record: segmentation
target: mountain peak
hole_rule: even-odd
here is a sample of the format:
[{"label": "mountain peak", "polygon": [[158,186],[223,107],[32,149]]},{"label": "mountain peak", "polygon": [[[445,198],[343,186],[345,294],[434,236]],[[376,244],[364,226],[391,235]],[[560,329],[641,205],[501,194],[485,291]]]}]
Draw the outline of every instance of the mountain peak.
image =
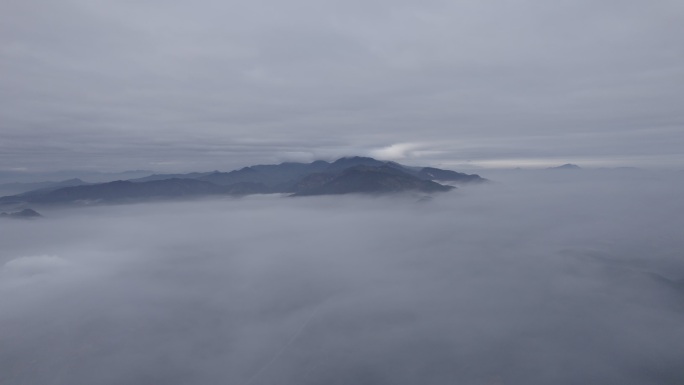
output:
[{"label": "mountain peak", "polygon": [[336,161],[347,160],[371,160],[375,161],[376,159],[370,157],[360,156],[345,156],[340,158]]},{"label": "mountain peak", "polygon": [[351,157],[345,157],[338,159],[329,165],[328,170],[339,170],[361,165],[378,167],[386,164],[386,162],[381,161],[368,157],[355,156]]},{"label": "mountain peak", "polygon": [[36,218],[41,217],[43,216],[34,210],[29,208],[26,208],[20,211],[9,213],[4,212],[0,213],[0,217],[19,218],[25,219],[30,218]]},{"label": "mountain peak", "polygon": [[547,169],[564,170],[576,170],[581,169],[581,167],[577,165],[569,163],[559,166],[555,167],[550,167]]},{"label": "mountain peak", "polygon": [[346,168],[340,172],[336,172],[324,174],[314,174],[305,178],[298,184],[295,196],[324,195],[335,195],[352,193],[375,194],[398,193],[410,191],[428,193],[449,191],[455,187],[442,185],[432,181],[424,179],[380,162],[380,166],[361,164]]},{"label": "mountain peak", "polygon": [[382,162],[370,157],[356,156],[345,156],[347,157],[342,157],[334,161],[332,164],[348,163],[352,162],[356,163],[371,162],[375,162],[384,163],[386,162]]},{"label": "mountain peak", "polygon": [[315,195],[357,193],[377,194],[410,191],[427,193],[451,190],[453,187],[440,184],[436,181],[459,183],[481,182],[486,180],[476,175],[471,175],[429,167],[407,167],[395,162],[382,161],[368,157],[352,156],[338,159],[332,163],[317,161],[310,163],[285,162],[280,164],[256,165],[227,172],[196,172],[185,174],[160,174],[132,180],[90,184],[84,183],[71,183],[77,186],[35,190],[17,195],[0,197],[0,204],[13,205],[31,203],[46,204],[128,202],[157,199],[168,199],[215,195],[238,195],[272,193],[284,193],[300,195]]}]

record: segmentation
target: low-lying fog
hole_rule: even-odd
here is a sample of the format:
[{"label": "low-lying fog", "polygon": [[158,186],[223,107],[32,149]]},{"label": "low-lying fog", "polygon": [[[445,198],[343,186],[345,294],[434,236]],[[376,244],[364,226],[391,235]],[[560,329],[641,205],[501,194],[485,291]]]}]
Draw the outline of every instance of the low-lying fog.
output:
[{"label": "low-lying fog", "polygon": [[467,187],[418,203],[416,197],[374,197],[342,196],[306,198],[259,196],[231,199],[41,210],[45,218],[36,221],[4,220],[0,225],[0,384],[234,384],[243,385],[370,384],[680,384],[684,382],[684,183],[683,173],[641,173],[576,171],[520,172],[487,175],[494,183]]}]

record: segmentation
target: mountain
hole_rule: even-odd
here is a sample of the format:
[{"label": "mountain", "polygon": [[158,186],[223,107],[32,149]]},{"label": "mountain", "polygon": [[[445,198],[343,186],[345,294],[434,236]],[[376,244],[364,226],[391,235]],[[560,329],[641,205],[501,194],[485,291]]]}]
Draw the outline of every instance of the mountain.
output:
[{"label": "mountain", "polygon": [[339,171],[347,169],[351,167],[360,166],[366,166],[375,167],[386,166],[389,162],[385,162],[381,161],[368,157],[363,157],[356,156],[352,157],[344,157],[339,159],[335,161],[326,168],[327,171]]},{"label": "mountain", "polygon": [[0,184],[0,191],[9,192],[12,194],[17,194],[49,189],[56,189],[64,187],[83,185],[87,183],[80,179],[76,178],[56,182],[52,181],[36,182],[17,182]]},{"label": "mountain", "polygon": [[14,195],[0,198],[0,203],[41,203],[45,204],[56,203],[102,203],[187,197],[226,194],[234,194],[238,195],[262,192],[266,189],[262,184],[238,184],[230,186],[220,186],[207,182],[191,179],[172,178],[170,179],[136,183],[128,181],[117,181],[90,185],[67,187],[42,193]]},{"label": "mountain", "polygon": [[434,180],[463,183],[483,182],[487,180],[475,174],[470,175],[449,170],[444,170],[431,167],[413,167],[405,166],[395,162],[380,161],[372,158],[355,156],[356,157],[343,157],[331,163],[321,160],[310,163],[287,162],[275,165],[256,165],[228,172],[221,172],[217,171],[205,173],[173,174],[156,174],[144,178],[132,179],[131,182],[141,182],[174,178],[195,179],[213,183],[219,185],[229,185],[246,182],[261,183],[268,187],[271,192],[278,192],[285,193],[298,191],[295,187],[304,178],[315,173],[336,173],[357,166],[380,167],[384,166],[396,169],[424,180]]},{"label": "mountain", "polygon": [[256,165],[228,172],[197,172],[185,174],[157,174],[135,179],[57,188],[46,188],[0,198],[0,204],[15,204],[36,203],[43,204],[66,203],[100,203],[179,198],[212,195],[242,195],[264,193],[289,193],[297,196],[354,193],[392,193],[406,191],[414,191],[428,193],[450,190],[454,187],[440,184],[433,180],[460,183],[470,183],[487,181],[479,176],[429,167],[409,167],[393,162],[387,162],[365,157],[344,157],[331,163],[321,160],[310,163],[287,162],[275,165]]},{"label": "mountain", "polygon": [[310,163],[304,163],[286,162],[276,165],[258,165],[246,167],[241,169],[228,172],[221,172],[217,171],[202,173],[176,174],[157,174],[142,178],[129,180],[133,182],[143,182],[155,180],[162,180],[172,178],[195,179],[219,185],[234,185],[238,183],[260,183],[267,187],[271,192],[289,192],[294,184],[302,178],[309,174],[325,170],[330,164],[324,161],[317,161]]},{"label": "mountain", "polygon": [[[142,177],[150,175],[155,172],[147,170],[132,170],[120,172],[104,172],[81,170],[69,170],[42,172],[16,171],[4,171],[0,170],[0,190],[4,190],[1,186],[6,184],[13,185],[17,183],[31,183],[50,184],[71,179],[79,179],[95,183],[101,183]],[[29,186],[24,191],[46,187],[46,185],[33,187]]]},{"label": "mountain", "polygon": [[289,192],[294,184],[302,178],[312,173],[320,172],[326,169],[330,163],[323,161],[317,161],[310,163],[300,163],[288,162],[275,165],[259,165],[247,167],[226,173],[213,173],[199,179],[222,185],[232,184],[240,182],[255,182],[262,183],[276,192]]},{"label": "mountain", "polygon": [[143,177],[131,179],[128,179],[128,181],[135,182],[145,182],[162,180],[169,179],[196,179],[206,175],[210,174],[210,172],[206,172],[202,173],[198,172],[192,172],[194,173],[180,174],[154,174]]},{"label": "mountain", "polygon": [[560,166],[554,167],[550,167],[547,169],[554,170],[577,170],[581,169],[581,167],[577,165],[568,163],[569,164],[564,164]]},{"label": "mountain", "polygon": [[305,178],[296,185],[297,192],[293,196],[326,195],[356,193],[369,193],[374,194],[412,191],[429,193],[449,191],[455,187],[442,185],[432,181],[424,180],[395,168],[385,165],[377,167],[362,165],[348,168],[339,173],[315,174]]},{"label": "mountain", "polygon": [[4,212],[0,213],[0,217],[18,219],[26,219],[42,217],[43,216],[34,210],[29,208],[27,208],[17,212],[8,213]]}]

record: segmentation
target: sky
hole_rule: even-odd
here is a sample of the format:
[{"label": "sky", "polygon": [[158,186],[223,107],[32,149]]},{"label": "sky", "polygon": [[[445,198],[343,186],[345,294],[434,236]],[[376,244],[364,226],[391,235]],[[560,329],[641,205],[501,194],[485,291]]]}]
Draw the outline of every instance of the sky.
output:
[{"label": "sky", "polygon": [[460,167],[545,167],[570,162],[591,167],[620,166],[684,168],[684,44],[684,3],[678,0],[650,2],[629,0],[411,1],[382,0],[198,1],[4,0],[0,10],[0,171],[49,171],[71,169],[114,171],[141,169],[160,171],[227,170],[252,164],[331,159],[346,155],[367,155],[413,164]]},{"label": "sky", "polygon": [[44,217],[38,220],[8,220],[0,224],[0,383],[4,385],[37,384],[83,384],[398,385],[664,384],[684,384],[684,301],[684,202],[681,198],[684,180],[659,173],[604,169],[575,172],[525,170],[502,172],[495,182],[469,186],[423,201],[411,196],[333,196],[290,198],[268,195],[192,201],[90,206],[39,208]]}]

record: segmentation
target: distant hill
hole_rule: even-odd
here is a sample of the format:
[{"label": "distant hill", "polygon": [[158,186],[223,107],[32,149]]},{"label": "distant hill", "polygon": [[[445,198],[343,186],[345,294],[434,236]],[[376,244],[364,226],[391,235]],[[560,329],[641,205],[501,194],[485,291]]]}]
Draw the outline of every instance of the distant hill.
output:
[{"label": "distant hill", "polygon": [[35,192],[0,198],[0,203],[41,203],[45,204],[58,203],[93,202],[93,203],[131,201],[158,198],[172,198],[224,194],[231,194],[231,187],[221,186],[206,182],[190,179],[183,179],[173,178],[164,180],[136,183],[128,181],[118,181],[81,186],[66,187],[41,193]]},{"label": "distant hill", "polygon": [[261,183],[267,186],[274,192],[290,192],[294,184],[302,178],[310,174],[326,170],[331,165],[323,160],[310,163],[300,163],[288,162],[275,165],[256,165],[225,173],[215,172],[198,179],[222,185],[228,185],[241,182],[246,182]]},{"label": "distant hill", "polygon": [[[79,179],[93,183],[101,183],[143,177],[155,173],[149,170],[132,170],[120,172],[102,172],[82,170],[69,170],[40,172],[18,171],[4,171],[0,170],[0,190],[5,191],[9,191],[1,187],[4,185],[11,185],[19,183],[34,183],[41,184],[45,183],[50,184],[72,179]],[[31,187],[29,185],[29,190],[45,187],[41,186]],[[22,191],[17,192],[29,191],[25,189]]]},{"label": "distant hill", "polygon": [[0,217],[5,218],[19,219],[23,219],[38,218],[43,216],[34,210],[29,208],[27,208],[20,211],[9,213],[4,212],[0,213]]},{"label": "distant hill", "polygon": [[128,179],[128,181],[135,182],[145,182],[154,181],[177,178],[178,179],[196,179],[206,175],[210,174],[210,172],[198,173],[200,172],[192,172],[194,173],[180,174],[154,174],[143,177],[131,179]]},{"label": "distant hill", "polygon": [[581,169],[581,167],[577,165],[568,163],[569,164],[564,164],[560,166],[554,167],[550,167],[547,169],[554,170],[577,170]]},{"label": "distant hill", "polygon": [[58,188],[83,185],[88,184],[81,179],[75,178],[71,179],[57,182],[53,181],[35,182],[17,182],[0,184],[0,191],[9,192],[13,194],[18,194],[31,191],[31,192],[40,190],[53,189],[53,190]]},{"label": "distant hill", "polygon": [[333,162],[319,161],[308,163],[287,162],[276,165],[256,165],[228,172],[197,172],[185,174],[156,174],[132,180],[41,189],[0,198],[0,204],[12,204],[35,203],[43,204],[66,203],[98,203],[180,198],[213,195],[242,195],[262,193],[289,193],[298,196],[355,193],[369,193],[373,194],[412,191],[429,193],[452,190],[452,186],[441,185],[434,180],[458,183],[474,183],[487,181],[477,175],[472,175],[429,167],[407,167],[394,162],[387,162],[365,157],[344,157]]}]

